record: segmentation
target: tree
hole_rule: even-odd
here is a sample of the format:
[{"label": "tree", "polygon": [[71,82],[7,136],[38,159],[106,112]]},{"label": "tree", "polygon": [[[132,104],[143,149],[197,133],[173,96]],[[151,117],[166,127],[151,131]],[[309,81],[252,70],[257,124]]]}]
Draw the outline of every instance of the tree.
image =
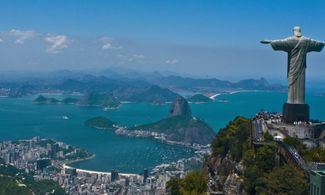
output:
[{"label": "tree", "polygon": [[271,145],[263,145],[263,146],[257,149],[255,158],[256,162],[256,165],[262,170],[266,172],[272,170],[275,164],[275,159],[276,147]]},{"label": "tree", "polygon": [[255,158],[254,160],[255,156],[255,153],[253,149],[251,149],[247,150],[244,154],[242,159],[244,162],[244,164],[248,166],[249,165],[253,165],[251,164],[255,163]]},{"label": "tree", "polygon": [[245,170],[244,181],[244,185],[245,191],[249,194],[255,194],[256,192],[255,190],[256,182],[258,179],[264,173],[255,165],[249,165]]},{"label": "tree", "polygon": [[268,142],[273,141],[273,137],[269,132],[265,132],[267,133],[264,133],[264,137],[265,141],[270,141]]},{"label": "tree", "polygon": [[166,188],[167,193],[171,195],[197,195],[206,194],[207,188],[208,178],[206,174],[201,171],[194,171],[189,173],[184,177],[186,178],[181,179],[174,177],[170,179],[167,183]]},{"label": "tree", "polygon": [[308,161],[319,162],[320,162],[324,163],[325,161],[325,148],[324,148],[318,147],[320,148],[316,148],[309,150],[305,151],[305,153],[303,155],[304,159]]},{"label": "tree", "polygon": [[255,194],[256,192],[256,187],[260,182],[261,184],[261,178],[263,177],[264,173],[267,173],[272,170],[275,164],[275,160],[276,146],[272,145],[264,145],[256,149],[255,154],[253,150],[248,150],[244,153],[243,158],[246,168],[244,172],[244,184],[246,192],[250,194]]},{"label": "tree", "polygon": [[213,155],[218,156],[216,155],[220,155],[224,156],[229,152],[230,152],[235,161],[240,161],[244,152],[248,149],[248,140],[250,129],[250,121],[247,119],[242,117],[238,117],[233,121],[232,121],[224,128],[220,130],[218,134],[212,142],[212,147]]},{"label": "tree", "polygon": [[257,183],[256,190],[257,193],[263,195],[272,195],[276,194],[283,195],[297,195],[306,194],[308,189],[308,182],[303,172],[287,165],[283,165],[285,166],[278,167],[276,168],[272,171],[261,178],[260,182]]},{"label": "tree", "polygon": [[208,178],[206,174],[205,174],[201,171],[193,171],[186,176],[182,182],[182,186],[181,190],[182,194],[197,194],[197,195],[201,194],[205,194],[207,189]]},{"label": "tree", "polygon": [[172,177],[167,183],[166,186],[166,190],[168,194],[173,195],[179,195],[181,194],[180,190],[181,186],[181,179],[180,179],[176,177]]}]

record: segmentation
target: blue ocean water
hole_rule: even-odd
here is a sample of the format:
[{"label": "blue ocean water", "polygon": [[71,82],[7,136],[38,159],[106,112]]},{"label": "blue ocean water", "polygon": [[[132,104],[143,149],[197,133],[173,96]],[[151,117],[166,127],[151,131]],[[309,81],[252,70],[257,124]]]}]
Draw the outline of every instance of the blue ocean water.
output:
[{"label": "blue ocean water", "polygon": [[[158,120],[166,116],[170,105],[157,105],[134,103],[128,103],[115,110],[104,111],[96,107],[80,107],[72,105],[35,105],[32,101],[35,97],[34,96],[15,99],[5,98],[0,98],[0,140],[8,140],[30,138],[34,136],[38,136],[55,139],[76,146],[84,148],[96,154],[96,158],[89,160],[76,163],[73,165],[80,168],[102,171],[110,171],[113,167],[122,172],[138,173],[142,172],[144,168],[150,169],[159,164],[174,161],[178,159],[192,156],[194,151],[190,149],[179,146],[174,146],[163,144],[151,139],[135,138],[124,137],[115,135],[112,131],[106,131],[89,128],[84,125],[84,121],[95,116],[105,116],[123,125],[127,125],[142,124]],[[239,115],[247,117],[251,117],[257,112],[262,110],[275,111],[281,111],[283,102],[286,100],[286,94],[277,92],[244,92],[232,94],[222,95],[217,97],[216,101],[204,104],[191,104],[193,115],[202,119],[208,123],[216,132],[234,118]],[[306,100],[309,104],[311,108],[311,118],[316,119],[325,120],[325,97],[312,94],[306,97]],[[69,120],[62,120],[63,115],[69,116]]]}]

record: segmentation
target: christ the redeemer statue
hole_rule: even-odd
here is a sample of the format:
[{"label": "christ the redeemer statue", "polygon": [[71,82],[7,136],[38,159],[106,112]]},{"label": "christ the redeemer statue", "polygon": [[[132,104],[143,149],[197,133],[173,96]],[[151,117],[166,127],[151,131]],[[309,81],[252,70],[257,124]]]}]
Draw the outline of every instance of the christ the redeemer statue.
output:
[{"label": "christ the redeemer statue", "polygon": [[284,118],[285,122],[291,123],[295,121],[309,121],[309,106],[305,102],[305,79],[306,61],[306,57],[307,53],[313,51],[320,52],[323,48],[325,44],[324,42],[318,41],[302,36],[301,28],[297,26],[293,28],[294,36],[281,40],[262,40],[261,43],[266,44],[270,44],[274,50],[279,50],[284,51],[288,53],[287,75],[288,83],[288,98],[287,103],[284,104]]}]

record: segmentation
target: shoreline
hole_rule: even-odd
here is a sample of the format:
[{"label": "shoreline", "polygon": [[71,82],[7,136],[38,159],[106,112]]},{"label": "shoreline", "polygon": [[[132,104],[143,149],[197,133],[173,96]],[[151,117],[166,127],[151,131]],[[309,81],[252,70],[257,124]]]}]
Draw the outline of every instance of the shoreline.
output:
[{"label": "shoreline", "polygon": [[168,136],[164,133],[154,132],[150,131],[138,130],[133,130],[131,131],[123,127],[118,127],[117,129],[113,129],[115,134],[121,136],[133,137],[138,138],[147,138],[152,139],[164,144],[182,146],[188,148],[190,148],[196,150],[200,150],[206,148],[210,148],[210,144],[204,145],[196,144],[192,144],[179,141],[176,141],[170,140],[166,138]]},{"label": "shoreline", "polygon": [[96,157],[96,154],[92,154],[91,156],[85,158],[81,158],[73,160],[69,160],[61,162],[60,165],[66,165],[64,164],[68,165],[74,163],[88,160],[92,159]]},{"label": "shoreline", "polygon": [[[81,169],[68,165],[64,163],[63,165],[62,163],[62,169],[76,169],[76,172],[86,173],[93,174],[105,175],[109,175],[110,177],[111,173],[112,172],[98,171],[85,169]],[[133,176],[140,176],[139,174],[127,173],[119,173],[119,175],[128,177]]]},{"label": "shoreline", "polygon": [[103,131],[113,131],[115,135],[129,137],[139,138],[152,139],[159,142],[164,144],[181,146],[192,149],[199,150],[203,148],[209,148],[211,144],[204,145],[196,144],[192,144],[179,141],[168,140],[166,134],[157,132],[146,131],[140,130],[133,130],[131,131],[124,127],[118,126],[110,128],[109,128],[94,126],[89,127],[92,128]]},{"label": "shoreline", "polygon": [[[211,152],[211,148],[210,144],[206,145],[190,145],[182,142],[178,142],[164,139],[161,138],[163,137],[151,136],[132,136],[125,134],[119,134],[114,132],[119,129],[117,129],[113,132],[117,135],[122,136],[132,137],[139,138],[147,139],[148,138],[163,144],[165,144],[182,147],[192,149],[194,150],[194,154],[191,156],[187,158],[182,158],[166,163],[161,163],[156,165],[152,168],[151,172],[154,172],[157,168],[162,166],[163,165],[170,165],[176,162],[181,160],[185,160],[197,157],[201,155],[207,154]],[[60,163],[61,170],[62,169],[69,168],[74,169],[78,172],[93,174],[111,175],[111,172],[101,171],[91,170],[87,169],[83,169],[77,168],[71,165],[71,164],[88,160],[90,160],[96,157],[96,154],[92,154],[90,157],[79,159],[67,161]],[[120,175],[128,177],[131,176],[140,176],[140,174],[132,173],[119,173]],[[99,129],[102,130],[110,130],[108,129]],[[147,132],[150,133],[157,133],[155,132]],[[98,129],[100,128],[95,128]]]},{"label": "shoreline", "polygon": [[[204,160],[203,157],[205,155],[211,153],[210,147],[206,146],[199,149],[197,148],[193,155],[187,158],[182,158],[166,163],[161,163],[157,165],[156,165],[150,170],[150,174],[154,174],[159,169],[162,167],[167,166],[165,165],[169,166],[179,161],[184,161],[195,158],[201,158],[199,159]],[[64,172],[66,168],[69,169],[75,169],[77,173],[78,172],[80,173],[95,174],[111,176],[111,172],[103,171],[98,171],[94,170],[77,168],[71,165],[71,163],[80,162],[92,159],[97,155],[94,154],[89,157],[81,159],[73,160],[66,162],[60,163],[60,168],[64,170]],[[141,174],[133,173],[119,173],[119,175],[126,177],[137,177],[141,176]]]}]

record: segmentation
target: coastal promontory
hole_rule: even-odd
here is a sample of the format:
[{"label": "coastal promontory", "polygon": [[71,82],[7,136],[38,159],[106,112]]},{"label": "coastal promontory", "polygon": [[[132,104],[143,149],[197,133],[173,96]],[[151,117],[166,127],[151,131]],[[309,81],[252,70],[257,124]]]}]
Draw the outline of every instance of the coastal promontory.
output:
[{"label": "coastal promontory", "polygon": [[212,140],[215,134],[213,130],[210,126],[200,119],[192,116],[192,113],[189,105],[185,98],[178,96],[171,105],[169,110],[168,117],[153,123],[131,127],[128,131],[135,130],[154,132],[161,133],[165,135],[167,140],[189,144],[197,144],[204,145],[209,144]]},{"label": "coastal promontory", "polygon": [[206,96],[201,94],[196,94],[192,96],[187,99],[189,102],[194,103],[198,103],[196,104],[201,103],[207,103],[213,101],[213,100]]}]

